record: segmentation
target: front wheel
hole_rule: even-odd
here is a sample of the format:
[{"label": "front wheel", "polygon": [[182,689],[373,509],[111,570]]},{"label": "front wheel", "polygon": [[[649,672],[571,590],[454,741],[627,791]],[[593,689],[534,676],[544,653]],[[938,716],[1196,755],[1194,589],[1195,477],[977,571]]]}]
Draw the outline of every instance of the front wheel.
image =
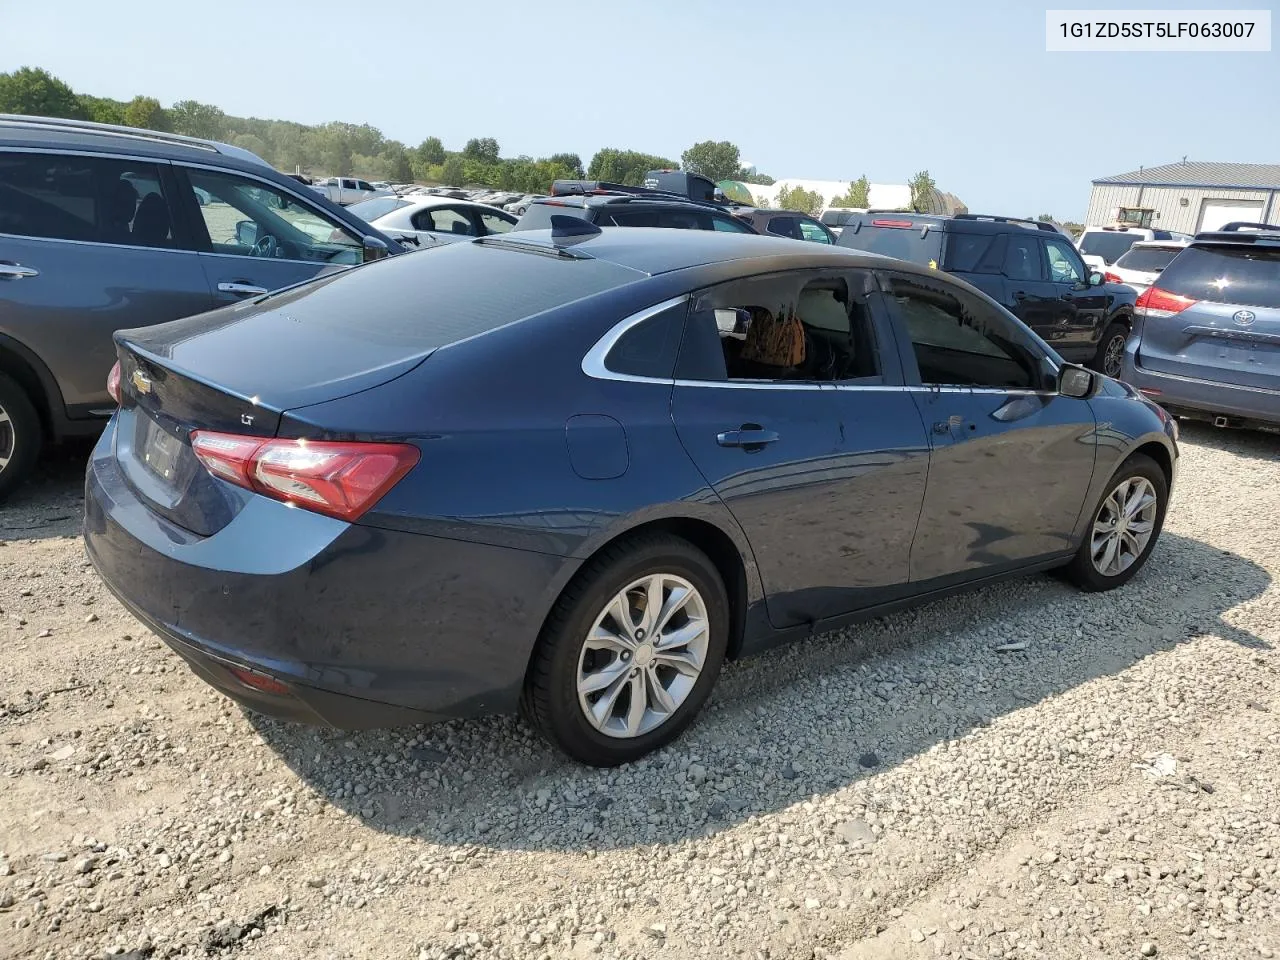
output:
[{"label": "front wheel", "polygon": [[1091,522],[1079,550],[1065,570],[1068,577],[1080,588],[1089,592],[1109,590],[1125,584],[1144,566],[1161,533],[1169,496],[1168,479],[1154,460],[1144,454],[1135,454],[1123,463],[1113,476],[1101,501],[1095,508]]},{"label": "front wheel", "polygon": [[42,445],[42,432],[39,416],[23,388],[9,376],[0,372],[0,502],[22,482],[35,464]]},{"label": "front wheel", "polygon": [[1106,329],[1100,341],[1093,365],[1095,369],[1109,377],[1118,379],[1122,375],[1124,354],[1129,329],[1122,323],[1113,321]]},{"label": "front wheel", "polygon": [[606,768],[634,760],[674,740],[687,727],[708,697],[724,660],[730,621],[726,590],[715,565],[689,542],[663,533],[624,540],[591,560],[558,601],[542,633],[527,678],[523,704],[526,714],[546,737],[577,761]]}]

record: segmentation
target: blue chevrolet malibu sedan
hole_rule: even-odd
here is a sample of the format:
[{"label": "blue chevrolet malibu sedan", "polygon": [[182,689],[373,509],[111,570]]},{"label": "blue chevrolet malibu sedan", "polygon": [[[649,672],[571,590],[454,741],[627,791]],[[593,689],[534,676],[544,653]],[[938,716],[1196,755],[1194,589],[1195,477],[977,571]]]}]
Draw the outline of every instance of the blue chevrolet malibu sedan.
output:
[{"label": "blue chevrolet malibu sedan", "polygon": [[86,539],[89,555],[113,593],[212,685],[260,713],[353,729],[522,709],[546,736],[578,761],[607,766],[635,759],[677,737],[705,702],[723,663],[778,642],[1002,577],[1059,567],[1086,591],[1119,587],[1144,565],[1159,536],[1177,463],[1176,425],[1129,387],[1066,363],[1015,318],[966,283],[901,261],[784,239],[713,232],[598,228],[565,217],[548,230],[492,237],[378,263],[182,321],[120,333],[112,389],[120,406],[88,465]]}]

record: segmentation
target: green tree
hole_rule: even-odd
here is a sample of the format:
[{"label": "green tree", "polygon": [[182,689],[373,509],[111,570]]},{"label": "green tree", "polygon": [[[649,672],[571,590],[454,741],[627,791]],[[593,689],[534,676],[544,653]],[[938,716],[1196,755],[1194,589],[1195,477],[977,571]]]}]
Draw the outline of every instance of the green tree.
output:
[{"label": "green tree", "polygon": [[0,74],[0,113],[10,113],[84,120],[89,118],[89,111],[68,85],[40,68],[22,67],[8,74]]},{"label": "green tree", "polygon": [[443,164],[446,159],[446,153],[441,140],[437,137],[432,136],[424,139],[415,150],[416,159],[425,165]]},{"label": "green tree", "polygon": [[676,162],[665,158],[633,151],[610,148],[602,148],[592,158],[587,170],[587,179],[620,183],[628,185],[642,185],[647,172],[656,169],[673,169],[679,166]]},{"label": "green tree", "polygon": [[912,212],[929,212],[933,204],[933,199],[936,192],[936,184],[926,169],[917,173],[909,182]]},{"label": "green tree", "polygon": [[1046,222],[1051,223],[1056,222],[1054,217],[1050,214],[1046,213],[1042,213],[1036,218],[1040,222]]},{"label": "green tree", "polygon": [[498,141],[490,136],[483,138],[473,138],[467,141],[464,147],[463,154],[464,158],[490,164],[497,163],[500,158],[500,151]]},{"label": "green tree", "polygon": [[78,97],[90,120],[99,123],[120,125],[124,123],[124,110],[125,104],[111,99],[82,95]]},{"label": "green tree", "polygon": [[188,136],[214,140],[221,140],[227,133],[227,118],[224,112],[218,107],[192,100],[184,100],[176,103],[170,108],[169,115],[174,132]]},{"label": "green tree", "polygon": [[748,174],[744,173],[737,178],[742,182],[757,185],[772,185],[776,182],[774,178],[767,174],[757,172]]},{"label": "green tree", "polygon": [[462,186],[465,181],[465,171],[462,156],[452,155],[445,160],[440,171],[440,178],[447,186]]},{"label": "green tree", "polygon": [[410,152],[399,141],[385,141],[382,153],[382,157],[386,171],[387,178],[396,183],[402,183],[412,181],[414,174]]},{"label": "green tree", "polygon": [[683,153],[681,158],[684,169],[707,177],[713,181],[738,178],[742,171],[739,147],[727,141],[716,142],[708,140],[694,144]]},{"label": "green tree", "polygon": [[868,177],[864,174],[858,179],[850,183],[849,190],[844,196],[833,198],[830,206],[835,207],[848,207],[862,209],[866,209],[870,206]]},{"label": "green tree", "polygon": [[166,113],[157,99],[140,95],[135,97],[125,105],[123,113],[123,121],[127,126],[151,130],[164,131],[170,129]]},{"label": "green tree", "polygon": [[792,188],[784,186],[780,191],[777,198],[776,207],[780,209],[793,210],[815,216],[820,214],[825,204],[824,196],[816,191],[809,191],[798,185]]},{"label": "green tree", "polygon": [[546,158],[544,162],[560,166],[563,170],[567,171],[567,175],[558,179],[581,179],[585,177],[585,171],[580,156],[575,153],[558,153]]}]

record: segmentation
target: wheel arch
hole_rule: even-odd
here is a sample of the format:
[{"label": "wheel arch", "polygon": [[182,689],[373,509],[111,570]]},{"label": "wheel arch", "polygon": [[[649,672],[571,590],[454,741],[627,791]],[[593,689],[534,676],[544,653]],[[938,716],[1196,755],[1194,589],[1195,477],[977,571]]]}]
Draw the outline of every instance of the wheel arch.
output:
[{"label": "wheel arch", "polygon": [[61,394],[51,373],[41,360],[27,347],[10,336],[0,333],[0,371],[13,379],[24,389],[36,410],[42,427],[47,437],[55,439],[63,432],[61,428],[64,418],[61,402]]},{"label": "wheel arch", "polygon": [[574,562],[549,590],[537,626],[537,639],[530,650],[530,665],[537,646],[542,643],[547,623],[561,598],[570,587],[575,584],[590,561],[602,552],[629,538],[654,533],[666,533],[684,540],[706,554],[719,573],[725,585],[730,607],[730,634],[726,657],[731,660],[740,655],[747,633],[752,607],[763,604],[763,590],[753,555],[743,533],[730,519],[727,523],[709,506],[704,515],[693,515],[688,512],[649,514],[631,518],[629,522],[613,525],[600,535],[589,539],[574,554]]}]

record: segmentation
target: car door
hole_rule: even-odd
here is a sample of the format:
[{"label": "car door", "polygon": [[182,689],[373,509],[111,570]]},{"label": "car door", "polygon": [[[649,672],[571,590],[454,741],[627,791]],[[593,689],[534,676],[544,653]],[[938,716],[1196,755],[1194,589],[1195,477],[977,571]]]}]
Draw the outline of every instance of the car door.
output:
[{"label": "car door", "polygon": [[[199,233],[199,259],[217,303],[224,304],[251,297],[310,279],[317,275],[363,262],[363,241],[351,229],[288,189],[248,174],[220,169],[175,164],[174,169],[183,190],[189,216]],[[208,203],[196,204],[196,189],[210,196]]]},{"label": "car door", "polygon": [[883,277],[908,384],[930,439],[931,459],[923,506],[911,554],[911,580],[919,589],[985,576],[1070,552],[1074,529],[1093,473],[1096,447],[1094,418],[1089,402],[1058,395],[1055,369],[1040,344],[1000,307],[941,276],[890,272]]},{"label": "car door", "polygon": [[[671,401],[672,417],[682,444],[708,483],[709,493],[724,502],[748,537],[763,581],[769,618],[778,627],[818,620],[854,609],[881,588],[907,576],[911,537],[917,521],[921,489],[891,493],[895,482],[909,480],[912,470],[895,469],[893,427],[873,422],[870,406],[851,396],[842,404],[836,388],[836,372],[854,369],[834,364],[835,350],[816,346],[818,308],[808,302],[818,290],[849,299],[850,282],[841,272],[800,271],[749,277],[696,293],[687,321]],[[907,431],[920,429],[918,413],[911,409]],[[922,484],[923,463],[916,457],[917,480]],[[837,302],[830,302],[827,313],[841,313]],[[874,371],[876,360],[869,353],[863,359]],[[859,539],[869,531],[875,542]]]},{"label": "car door", "polygon": [[510,231],[517,221],[517,218],[503,211],[496,210],[486,210],[477,208],[474,212],[474,220],[478,228],[478,235],[485,236],[505,233]]},{"label": "car door", "polygon": [[1057,285],[1050,281],[1043,245],[1036,233],[1020,229],[1007,235],[1003,271],[1007,293],[1004,303],[1021,321],[1053,346],[1067,337],[1071,327],[1073,304],[1060,298]]},{"label": "car door", "polygon": [[181,218],[175,217],[173,201],[177,191],[169,163],[151,158],[104,157],[65,153],[0,150],[0,336],[19,342],[38,357],[55,379],[68,417],[109,414],[116,406],[106,393],[106,378],[116,358],[112,335],[117,329],[162,323],[210,309],[214,300]]},{"label": "car door", "polygon": [[1078,252],[1070,242],[1059,236],[1043,236],[1041,240],[1044,246],[1049,279],[1054,285],[1059,301],[1067,305],[1062,325],[1065,329],[1059,341],[1068,351],[1086,349],[1097,343],[1106,320],[1107,298],[1100,287],[1091,286],[1089,279],[1090,274]]},{"label": "car door", "polygon": [[413,214],[411,220],[415,231],[427,234],[440,241],[452,242],[478,236],[478,228],[470,213],[469,209],[461,205],[441,205],[424,208]]}]

